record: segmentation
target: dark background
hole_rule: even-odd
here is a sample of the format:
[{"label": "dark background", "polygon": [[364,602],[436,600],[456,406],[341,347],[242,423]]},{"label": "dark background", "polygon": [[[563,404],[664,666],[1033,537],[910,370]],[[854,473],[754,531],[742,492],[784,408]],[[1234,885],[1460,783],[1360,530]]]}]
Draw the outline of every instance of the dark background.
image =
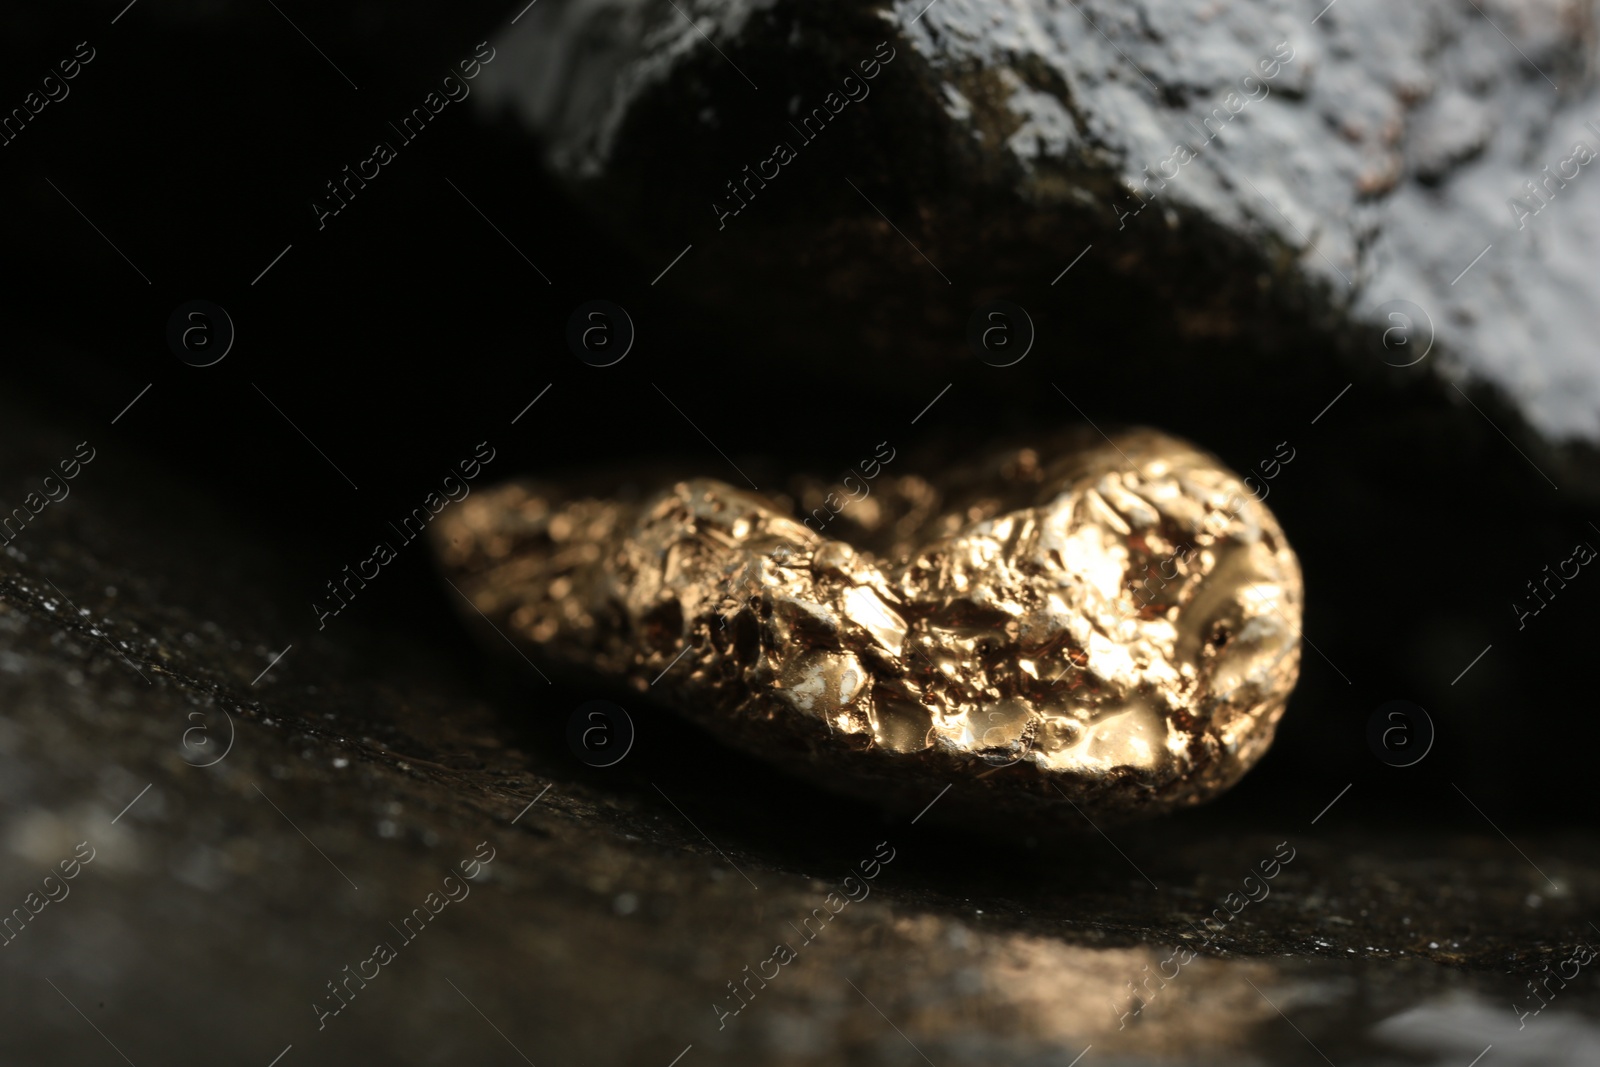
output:
[{"label": "dark background", "polygon": [[[564,474],[602,463],[671,458],[733,482],[737,477],[662,391],[764,488],[798,469],[830,475],[886,439],[924,462],[1081,419],[1052,382],[1103,429],[1140,422],[1189,437],[1244,472],[1286,440],[1297,452],[1268,499],[1305,565],[1308,610],[1302,679],[1270,756],[1205,819],[1246,819],[1291,787],[1332,795],[1353,781],[1342,815],[1486,827],[1464,792],[1504,829],[1584,823],[1595,748],[1587,574],[1519,633],[1510,601],[1588,538],[1596,469],[1590,449],[1543,445],[1492,392],[1472,391],[1477,404],[1562,486],[1554,490],[1487,420],[1463,409],[1429,362],[1406,373],[1383,365],[1362,343],[1275,308],[1272,328],[1210,343],[1184,338],[1155,296],[1086,259],[1062,284],[1000,294],[1030,309],[1039,340],[1019,366],[990,368],[965,348],[965,320],[988,293],[981,263],[948,264],[948,345],[887,361],[862,356],[859,321],[826,322],[827,345],[795,344],[828,294],[797,246],[789,285],[768,296],[795,313],[759,322],[714,296],[740,268],[736,245],[718,241],[709,212],[685,213],[676,247],[616,230],[602,204],[579,203],[543,174],[538,146],[511,117],[453,103],[321,232],[310,205],[334,178],[508,16],[497,6],[403,4],[284,10],[358,86],[353,88],[271,5],[137,4],[112,25],[121,2],[5,14],[0,106],[12,107],[83,39],[99,54],[0,156],[8,256],[9,387],[42,415],[107,451],[146,455],[295,562],[305,627],[282,641],[341,641],[354,631],[397,632],[452,649],[469,677],[484,663],[420,545],[410,547],[321,637],[309,602],[485,439],[499,452],[487,475]],[[705,751],[698,735],[653,715],[633,758],[607,781],[635,791],[673,766],[690,781],[698,759],[737,775],[740,758]],[[497,669],[481,677],[503,700],[507,727],[559,750],[567,712],[595,692],[508,681]],[[627,359],[606,369],[580,363],[563,338],[572,309],[597,297],[625,306],[640,335]],[[185,366],[165,344],[167,316],[192,298],[225,306],[238,330],[232,353],[210,369]],[[1370,713],[1393,698],[1421,704],[1439,731],[1430,756],[1407,770],[1383,765],[1365,739]],[[788,218],[863,211],[837,190],[852,144],[818,144],[785,180]],[[639,176],[640,195],[671,181],[672,157]],[[650,281],[689,242],[696,247],[654,287]],[[955,386],[913,427],[910,420],[950,382]],[[112,429],[107,425],[149,382],[154,385]],[[1313,427],[1312,420],[1348,383],[1354,387]],[[551,390],[513,427],[510,420],[549,384]],[[781,93],[781,68],[762,77]],[[13,502],[32,486],[4,486]]]}]

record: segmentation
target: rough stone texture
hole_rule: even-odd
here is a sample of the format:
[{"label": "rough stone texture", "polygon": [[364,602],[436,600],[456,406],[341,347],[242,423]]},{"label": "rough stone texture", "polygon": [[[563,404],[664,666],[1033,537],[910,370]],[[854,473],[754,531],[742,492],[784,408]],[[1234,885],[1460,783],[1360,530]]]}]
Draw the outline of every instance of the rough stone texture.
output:
[{"label": "rough stone texture", "polygon": [[[796,349],[808,349],[843,306],[870,326],[855,344],[903,364],[953,351],[969,308],[996,294],[1070,308],[1054,332],[1070,352],[1124,301],[1097,311],[1101,290],[1132,290],[1160,336],[1272,349],[1305,329],[1360,359],[1407,363],[1429,347],[1447,382],[1489,381],[1506,390],[1536,429],[1556,439],[1600,437],[1600,366],[1592,358],[1592,280],[1600,270],[1600,186],[1576,141],[1600,153],[1595,82],[1596,15],[1592,0],[1430,0],[1402,5],[1374,0],[1254,0],[1248,3],[902,0],[892,5],[741,0],[545,0],[499,37],[511,61],[489,72],[485,99],[513,108],[545,142],[548,162],[625,234],[670,256],[687,244],[727,247],[744,272],[720,272],[710,304],[745,325],[790,309]],[[843,105],[812,144],[794,127],[833,91],[866,96]],[[871,83],[844,84],[883,39],[896,56]],[[747,164],[773,181],[748,185],[749,207],[723,219]],[[829,313],[789,292],[796,278],[820,275]],[[774,141],[787,141],[800,158],[770,169]],[[1046,285],[1092,244],[1071,281]]]}]

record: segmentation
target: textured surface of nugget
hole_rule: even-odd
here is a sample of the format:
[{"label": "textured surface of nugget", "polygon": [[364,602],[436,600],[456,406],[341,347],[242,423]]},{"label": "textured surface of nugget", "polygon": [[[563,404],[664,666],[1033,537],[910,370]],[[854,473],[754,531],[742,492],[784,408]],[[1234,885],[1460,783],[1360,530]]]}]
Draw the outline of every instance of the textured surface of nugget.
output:
[{"label": "textured surface of nugget", "polygon": [[[797,522],[790,505],[710,479],[685,480],[632,500],[589,496],[570,488],[522,481],[474,495],[435,526],[435,546],[449,575],[478,610],[549,667],[610,675],[675,707],[725,741],[832,787],[908,807],[961,779],[943,814],[1050,810],[1067,818],[1150,814],[1200,802],[1230,787],[1267,749],[1298,673],[1302,586],[1298,561],[1268,508],[1216,459],[1172,437],[1141,429],[1104,440],[1010,450],[932,481],[916,475],[860,479]],[[849,544],[809,528],[848,508],[856,500]]]}]

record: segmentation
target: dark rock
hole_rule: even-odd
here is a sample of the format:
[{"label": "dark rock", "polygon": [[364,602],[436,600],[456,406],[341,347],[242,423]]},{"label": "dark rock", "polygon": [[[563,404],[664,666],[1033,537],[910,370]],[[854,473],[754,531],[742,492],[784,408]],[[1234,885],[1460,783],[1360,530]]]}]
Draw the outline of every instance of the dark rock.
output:
[{"label": "dark rock", "polygon": [[[1600,153],[1593,62],[1595,19],[1588,3],[1385,4],[1370,0],[1239,3],[933,3],[613,2],[544,1],[498,38],[511,60],[488,74],[487,99],[510,105],[545,142],[547,161],[621,231],[667,260],[685,245],[739,272],[680,269],[677,284],[714,287],[713,304],[745,325],[776,314],[786,319],[793,351],[823,348],[841,314],[861,326],[850,344],[904,368],[958,357],[964,309],[1001,293],[1055,306],[1053,344],[1075,355],[1108,334],[1278,350],[1306,331],[1354,357],[1392,325],[1387,302],[1410,300],[1416,334],[1401,363],[1429,345],[1445,382],[1489,381],[1506,390],[1536,429],[1555,439],[1600,437],[1600,375],[1591,353],[1590,282],[1600,268],[1600,183],[1574,162],[1527,211],[1508,206],[1583,143]],[[869,82],[859,76],[880,41],[895,58]],[[838,107],[812,141],[799,121],[825,105]],[[1148,325],[1117,331],[1131,291]],[[761,164],[785,141],[798,157],[779,168]],[[1140,352],[1146,370],[1166,360]]]}]

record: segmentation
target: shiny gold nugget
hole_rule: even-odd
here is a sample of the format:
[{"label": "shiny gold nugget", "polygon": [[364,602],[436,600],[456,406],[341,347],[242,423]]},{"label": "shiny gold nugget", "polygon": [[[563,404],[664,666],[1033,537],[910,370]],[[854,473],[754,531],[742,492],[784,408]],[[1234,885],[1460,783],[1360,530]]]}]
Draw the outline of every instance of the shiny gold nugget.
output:
[{"label": "shiny gold nugget", "polygon": [[1069,799],[1091,817],[1147,814],[1200,803],[1233,785],[1267,750],[1298,673],[1302,586],[1297,559],[1270,511],[1214,457],[1152,430],[1011,452],[931,481],[871,464],[879,479],[847,507],[817,483],[797,483],[793,497],[814,524],[837,518],[825,537],[795,518],[791,498],[768,498],[710,479],[687,480],[635,500],[589,497],[570,488],[526,481],[476,494],[434,524],[434,544],[448,575],[483,614],[548,666],[616,677],[667,702],[725,741],[835,788],[918,809],[951,782],[943,814],[1049,810],[1075,820]]}]

